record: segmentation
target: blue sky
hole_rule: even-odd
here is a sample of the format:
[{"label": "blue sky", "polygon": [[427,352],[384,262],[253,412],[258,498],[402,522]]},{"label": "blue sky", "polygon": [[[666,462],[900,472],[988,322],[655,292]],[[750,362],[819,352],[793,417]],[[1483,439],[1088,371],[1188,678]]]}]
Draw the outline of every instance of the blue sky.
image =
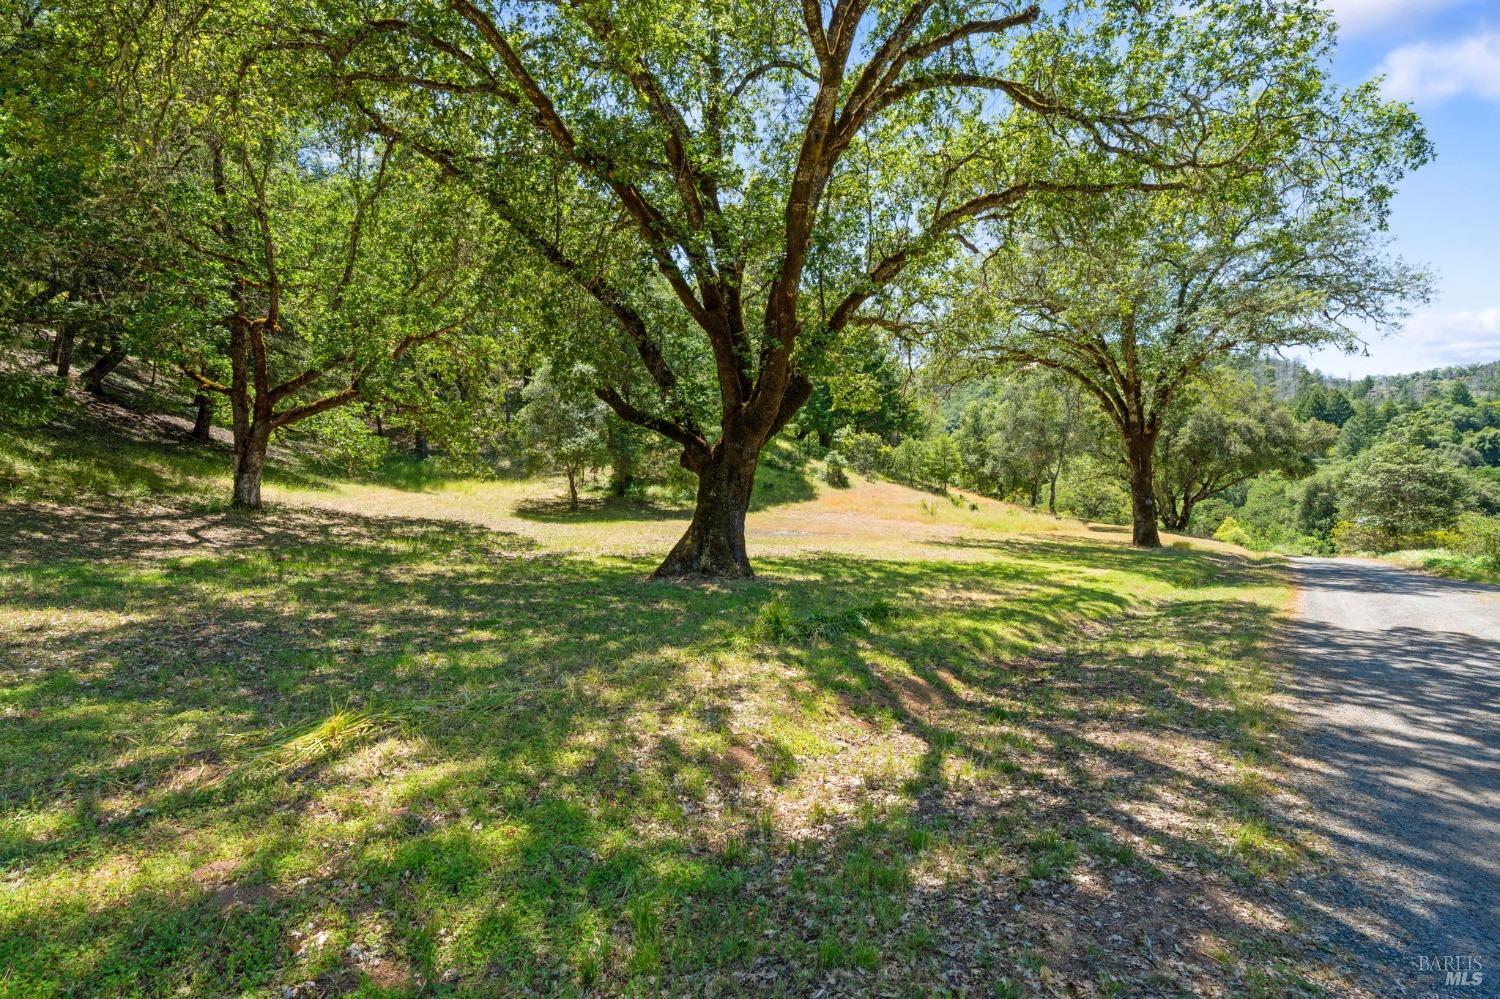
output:
[{"label": "blue sky", "polygon": [[1408,259],[1431,266],[1438,273],[1435,300],[1415,313],[1403,331],[1370,343],[1367,358],[1328,351],[1303,357],[1329,374],[1354,376],[1419,370],[1449,364],[1500,360],[1500,0],[1324,0],[1340,22],[1340,43],[1334,69],[1337,79],[1350,84],[1384,74],[1389,96],[1411,101],[1422,117],[1437,151],[1436,160],[1406,180],[1395,202],[1391,226],[1395,250]]}]

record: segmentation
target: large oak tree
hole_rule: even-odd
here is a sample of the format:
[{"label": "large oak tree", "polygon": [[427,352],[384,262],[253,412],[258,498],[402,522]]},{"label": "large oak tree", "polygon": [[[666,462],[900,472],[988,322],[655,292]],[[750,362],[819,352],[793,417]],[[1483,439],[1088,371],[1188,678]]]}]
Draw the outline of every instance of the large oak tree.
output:
[{"label": "large oak tree", "polygon": [[661,575],[748,576],[743,523],[760,453],[813,390],[807,372],[847,326],[914,270],[935,267],[956,242],[1043,192],[1089,195],[1185,185],[1201,172],[1263,171],[1307,129],[1325,95],[1318,63],[1325,38],[1313,4],[1231,0],[1189,9],[1168,0],[1067,2],[1052,10],[979,0],[552,0],[395,0],[309,5],[300,24],[274,26],[286,45],[320,50],[345,97],[380,133],[421,150],[449,176],[469,184],[538,258],[590,300],[634,357],[636,369],[598,385],[598,394],[621,418],[670,438],[700,482],[693,522],[657,572]]},{"label": "large oak tree", "polygon": [[[1158,439],[1181,397],[1213,366],[1238,351],[1257,353],[1331,344],[1354,350],[1371,330],[1387,330],[1403,316],[1405,303],[1426,294],[1425,274],[1384,254],[1378,230],[1389,176],[1409,164],[1402,149],[1419,158],[1425,147],[1392,142],[1378,130],[1370,138],[1386,157],[1377,169],[1348,171],[1310,185],[1241,188],[1235,197],[1207,198],[1195,192],[1172,192],[1086,205],[1071,199],[1037,207],[1024,218],[1011,219],[1012,230],[983,264],[981,283],[988,308],[955,348],[989,363],[1044,366],[1072,378],[1098,401],[1116,429],[1132,497],[1133,541],[1137,546],[1157,547],[1159,510],[1155,465]],[[1411,137],[1397,109],[1392,110],[1396,139]]]}]

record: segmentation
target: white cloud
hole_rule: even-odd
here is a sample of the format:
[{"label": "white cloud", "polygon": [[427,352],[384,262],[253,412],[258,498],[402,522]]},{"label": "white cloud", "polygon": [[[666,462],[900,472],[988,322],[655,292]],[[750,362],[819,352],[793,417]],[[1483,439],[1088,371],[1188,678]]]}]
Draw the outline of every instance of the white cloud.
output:
[{"label": "white cloud", "polygon": [[1500,306],[1477,310],[1467,310],[1445,313],[1425,312],[1412,316],[1401,333],[1390,338],[1407,349],[1430,353],[1441,364],[1463,364],[1483,361],[1500,360]]},{"label": "white cloud", "polygon": [[1326,0],[1326,4],[1333,12],[1340,27],[1348,32],[1366,31],[1384,25],[1402,15],[1409,19],[1416,15],[1439,10],[1456,5],[1464,0]]},{"label": "white cloud", "polygon": [[1397,48],[1386,57],[1379,70],[1386,78],[1383,88],[1386,94],[1397,99],[1438,102],[1463,93],[1500,101],[1500,31],[1480,34],[1444,43],[1419,42]]},{"label": "white cloud", "polygon": [[1368,356],[1346,355],[1336,350],[1317,351],[1302,357],[1311,365],[1333,375],[1400,374],[1453,365],[1462,365],[1500,360],[1500,306],[1485,309],[1418,313],[1409,319],[1403,330],[1386,338],[1371,340],[1368,346]]}]

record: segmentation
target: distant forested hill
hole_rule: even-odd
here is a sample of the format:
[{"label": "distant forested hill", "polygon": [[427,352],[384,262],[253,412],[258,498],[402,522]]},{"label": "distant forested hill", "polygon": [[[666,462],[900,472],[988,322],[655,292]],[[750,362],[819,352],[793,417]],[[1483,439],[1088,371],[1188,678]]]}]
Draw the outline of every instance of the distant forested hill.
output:
[{"label": "distant forested hill", "polygon": [[1373,401],[1394,401],[1421,404],[1436,396],[1448,394],[1455,383],[1463,383],[1476,399],[1500,399],[1500,360],[1461,366],[1440,367],[1408,374],[1369,376],[1359,379],[1343,378],[1310,369],[1303,362],[1293,359],[1264,356],[1257,358],[1241,358],[1237,364],[1261,386],[1271,388],[1278,399],[1288,400],[1297,396],[1309,382],[1321,382],[1325,387],[1342,389],[1351,398],[1369,398]]}]

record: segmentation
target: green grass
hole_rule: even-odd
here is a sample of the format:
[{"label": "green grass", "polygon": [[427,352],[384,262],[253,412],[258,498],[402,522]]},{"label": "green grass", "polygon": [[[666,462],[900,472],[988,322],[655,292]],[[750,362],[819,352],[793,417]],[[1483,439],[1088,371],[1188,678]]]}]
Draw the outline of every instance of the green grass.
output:
[{"label": "green grass", "polygon": [[[76,408],[67,408],[55,422],[45,427],[21,429],[0,423],[0,500],[70,503],[90,500],[135,501],[159,499],[225,505],[229,496],[231,459],[227,446],[162,439],[155,433],[116,434]],[[282,459],[269,467],[265,481],[274,487],[303,488],[327,487],[331,479],[305,459],[292,460],[283,452]]]},{"label": "green grass", "polygon": [[[432,516],[370,515],[286,504],[254,517],[166,498],[180,482],[215,482],[196,457],[80,441],[72,452],[0,436],[7,468],[33,463],[20,496],[42,497],[41,482],[138,482],[153,504],[0,505],[0,813],[0,995],[265,995],[312,980],[318,992],[381,995],[653,994],[653,990],[810,993],[830,976],[920,994],[949,989],[1006,994],[1043,970],[1125,991],[1144,950],[1083,920],[1101,889],[1124,923],[1159,912],[1166,887],[1199,897],[1198,880],[1218,871],[1212,912],[1182,906],[1183,941],[1220,940],[1276,983],[1280,964],[1239,908],[1298,851],[1265,808],[1279,745],[1272,630],[1289,592],[1275,565],[1191,550],[1138,553],[1087,535],[1020,535],[960,522],[941,536],[882,548],[883,520],[830,554],[772,547],[754,580],[717,587],[648,582],[651,555],[590,553],[532,536],[465,522],[465,504],[492,484],[401,483]],[[1228,980],[1224,965],[1184,948],[1166,973],[1187,994]],[[654,529],[654,518],[621,516],[566,529],[625,533]],[[857,488],[788,508],[843,518]],[[331,482],[349,503],[396,493]],[[865,503],[907,503],[895,494],[867,492]],[[1072,918],[1066,948],[1049,934]]]}]

